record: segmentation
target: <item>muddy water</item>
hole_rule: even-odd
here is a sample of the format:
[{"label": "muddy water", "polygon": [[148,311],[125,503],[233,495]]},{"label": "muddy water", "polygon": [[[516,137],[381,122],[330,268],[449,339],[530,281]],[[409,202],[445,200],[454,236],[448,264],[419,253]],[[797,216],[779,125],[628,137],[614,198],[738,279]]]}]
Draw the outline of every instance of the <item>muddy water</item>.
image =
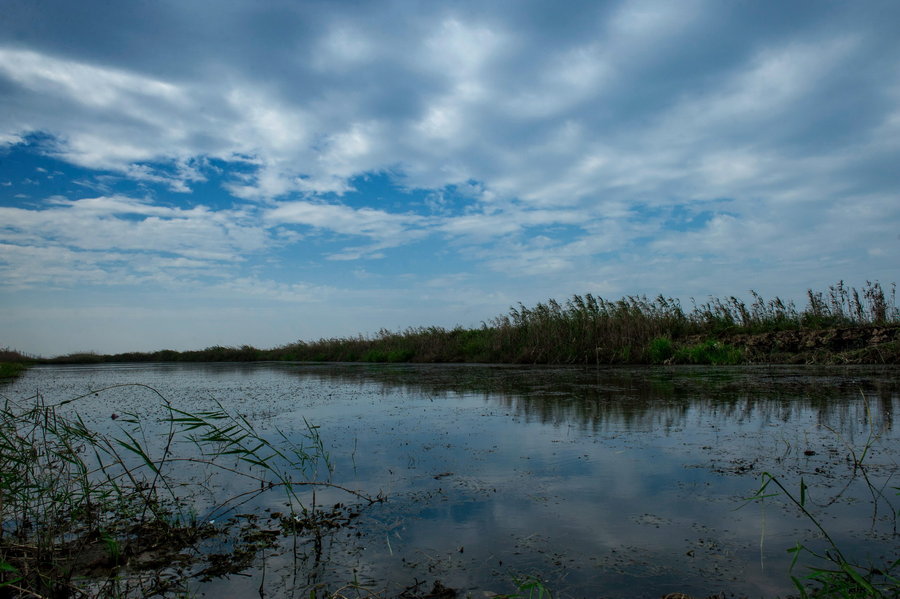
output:
[{"label": "muddy water", "polygon": [[[741,596],[770,597],[791,593],[789,548],[800,542],[819,550],[826,545],[812,523],[782,496],[748,503],[767,471],[799,496],[801,476],[807,486],[808,506],[845,553],[879,565],[899,557],[894,515],[900,504],[900,442],[895,420],[900,418],[900,372],[895,368],[694,368],[584,369],[539,367],[428,365],[379,366],[365,365],[116,365],[35,368],[0,393],[22,398],[39,390],[47,400],[61,400],[122,382],[151,385],[182,410],[206,410],[214,399],[274,435],[276,429],[298,441],[306,430],[304,420],[317,426],[331,458],[333,483],[388,497],[386,502],[362,507],[351,527],[330,532],[316,550],[290,543],[262,555],[243,575],[191,585],[194,592],[211,596],[256,596],[261,584],[271,596],[308,596],[310,587],[321,583],[333,589],[353,579],[370,589],[395,594],[420,581],[424,591],[435,580],[474,597],[513,591],[513,577],[536,574],[558,597],[655,597],[677,591],[703,596],[723,591]],[[158,399],[145,388],[121,387],[78,400],[79,410],[94,426],[110,430],[119,425],[110,415],[130,411],[151,422],[162,414]],[[851,460],[868,444],[865,474],[884,495],[873,493]],[[278,510],[283,497],[266,495],[240,510]],[[339,491],[319,489],[317,503],[354,502]],[[234,492],[226,481],[217,484],[218,493]]]}]

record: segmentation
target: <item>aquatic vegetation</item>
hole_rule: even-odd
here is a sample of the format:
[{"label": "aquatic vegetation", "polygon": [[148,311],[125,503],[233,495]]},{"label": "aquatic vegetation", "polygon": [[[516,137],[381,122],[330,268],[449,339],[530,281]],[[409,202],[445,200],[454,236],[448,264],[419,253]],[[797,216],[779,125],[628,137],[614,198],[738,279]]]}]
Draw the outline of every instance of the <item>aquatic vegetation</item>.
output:
[{"label": "aquatic vegetation", "polygon": [[656,364],[660,364],[665,363],[673,358],[675,354],[674,346],[670,338],[664,337],[659,337],[651,341],[648,348],[648,352],[651,363]]},{"label": "aquatic vegetation", "polygon": [[[802,476],[797,492],[789,490],[780,476],[767,472],[762,472],[760,486],[750,500],[761,503],[768,499],[782,497],[813,525],[824,544],[824,548],[815,547],[808,542],[799,541],[787,551],[793,555],[790,571],[791,579],[802,598],[884,598],[900,596],[900,556],[885,557],[885,563],[865,563],[850,555],[836,542],[823,523],[823,518],[816,514],[810,498],[810,488]],[[845,488],[857,477],[861,477],[871,496],[872,526],[880,523],[887,537],[897,537],[897,522],[900,513],[886,493],[886,485],[879,485],[870,480],[866,459],[882,435],[875,430],[865,397],[868,418],[869,433],[861,449],[857,449],[832,430],[836,437],[844,443],[847,451],[846,461],[851,469]],[[801,559],[805,560],[808,572],[804,577],[793,574]],[[888,517],[877,518],[880,506],[887,509]],[[893,487],[893,491],[900,496],[900,487]],[[866,504],[860,504],[860,509],[868,509]]]},{"label": "aquatic vegetation", "polygon": [[27,365],[20,363],[16,363],[0,362],[0,380],[15,378],[27,369]]},{"label": "aquatic vegetation", "polygon": [[[170,467],[162,467],[179,502],[160,486],[162,523],[131,530],[103,527],[82,553],[93,558],[76,563],[72,585],[93,595],[151,595],[155,569],[162,569],[166,596],[257,595],[307,597],[435,597],[434,580],[476,596],[488,590],[525,597],[540,595],[509,584],[508,572],[537,574],[554,596],[659,596],[680,590],[699,598],[723,590],[754,597],[797,595],[787,574],[795,538],[821,554],[818,530],[796,516],[793,505],[779,498],[766,499],[765,525],[779,540],[758,548],[757,511],[733,512],[735,497],[746,497],[759,471],[777,473],[783,486],[793,490],[804,476],[808,509],[823,523],[849,560],[893,554],[891,537],[867,535],[868,491],[856,483],[833,505],[820,508],[859,462],[879,485],[897,482],[889,476],[896,459],[897,380],[895,368],[653,368],[592,369],[477,366],[260,364],[256,365],[116,365],[100,368],[40,368],[8,390],[25,398],[37,386],[49,397],[63,397],[72,389],[136,378],[152,384],[182,412],[170,412],[147,387],[119,388],[56,408],[65,417],[77,406],[91,430],[135,446],[129,432],[154,464],[164,452],[172,419],[176,420]],[[290,473],[298,481],[350,476],[354,488],[390,490],[390,501],[354,512],[330,509],[344,494],[320,489],[315,510],[283,510],[291,496],[275,474],[241,456],[280,468],[290,448],[274,425],[309,453],[325,455],[309,473]],[[852,447],[844,453],[827,426],[855,444],[866,438],[859,389],[872,397],[872,417],[885,439],[870,452]],[[255,478],[220,476],[202,461],[249,468]],[[116,446],[138,474],[151,475],[142,455]],[[175,590],[183,579],[166,572],[163,560],[193,576],[181,594]],[[641,484],[635,494],[613,481],[629,470]],[[21,556],[11,555],[7,580],[14,581],[24,572]],[[275,449],[260,449],[255,457],[234,450],[255,448],[254,435],[264,437]],[[309,487],[296,486],[299,503],[311,508]],[[610,521],[603,514],[612,514],[618,532],[612,539],[601,533]],[[328,429],[323,451],[316,450],[312,437]],[[203,481],[216,495],[179,482]],[[322,561],[314,561],[317,535],[322,538]],[[329,427],[310,431],[302,416]],[[238,508],[237,504],[266,486],[262,495]],[[302,550],[298,561],[290,553],[295,537]],[[802,553],[795,576],[812,558]],[[178,548],[161,555],[153,544]]]},{"label": "aquatic vegetation", "polygon": [[[808,487],[802,479],[798,494],[788,490],[778,476],[763,472],[761,485],[753,499],[758,500],[782,496],[795,506],[802,515],[815,526],[827,543],[827,549],[821,551],[801,542],[787,550],[794,556],[791,566],[791,578],[802,598],[886,598],[900,596],[900,557],[882,565],[860,563],[847,557],[817,517],[809,508],[807,500]],[[792,574],[802,556],[812,560],[815,564],[807,566],[809,573],[802,577]],[[770,485],[776,487],[780,492],[769,492]],[[808,587],[809,583],[813,585],[812,591]]]},{"label": "aquatic vegetation", "polygon": [[[100,432],[71,409],[82,398],[127,386],[118,385],[54,404],[47,403],[40,393],[21,401],[4,400],[0,413],[0,596],[66,597],[89,596],[146,596],[181,589],[188,578],[240,571],[253,556],[283,534],[307,538],[320,549],[322,534],[345,521],[340,506],[324,511],[300,495],[302,488],[329,486],[367,503],[381,500],[318,478],[330,471],[328,457],[316,427],[307,423],[302,442],[292,441],[279,432],[274,441],[257,430],[245,417],[228,411],[218,404],[211,410],[192,413],[177,408],[153,388],[136,384],[163,405],[165,435],[146,436],[140,419],[132,413],[112,414],[114,432]],[[260,537],[260,530],[233,509],[265,493],[282,492],[287,514],[272,515],[269,536]],[[231,537],[231,550],[223,557],[198,551],[194,548],[206,539]],[[209,491],[217,472],[228,473],[232,491],[228,496],[210,498]],[[179,444],[190,444],[195,450],[188,453],[174,451]],[[191,479],[192,467],[204,476]]]},{"label": "aquatic vegetation", "polygon": [[504,595],[497,595],[498,599],[552,599],[553,595],[542,580],[539,577],[532,575],[513,576],[513,583],[517,589],[516,593]]},{"label": "aquatic vegetation", "polygon": [[735,365],[743,362],[743,353],[740,349],[713,339],[709,339],[701,343],[686,346],[675,351],[671,359],[676,363],[718,365]]},{"label": "aquatic vegetation", "polygon": [[0,350],[0,381],[9,380],[16,378],[23,373],[35,359],[31,357],[9,348],[4,348]]},{"label": "aquatic vegetation", "polygon": [[678,348],[668,337],[661,337],[652,340],[649,344],[647,351],[650,363],[655,364],[687,364],[710,365],[736,365],[744,362],[744,354],[741,349],[714,339],[708,339],[702,342],[693,344],[683,344]]}]

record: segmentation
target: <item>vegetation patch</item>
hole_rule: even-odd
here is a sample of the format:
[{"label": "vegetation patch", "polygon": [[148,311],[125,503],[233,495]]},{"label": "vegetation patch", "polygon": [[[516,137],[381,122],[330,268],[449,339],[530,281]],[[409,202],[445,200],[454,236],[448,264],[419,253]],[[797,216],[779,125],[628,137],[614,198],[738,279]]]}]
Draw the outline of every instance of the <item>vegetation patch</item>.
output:
[{"label": "vegetation patch", "polygon": [[664,337],[660,337],[652,340],[649,345],[648,350],[650,362],[654,364],[660,364],[667,363],[674,358],[675,354],[674,346],[671,339]]},{"label": "vegetation patch", "polygon": [[[221,407],[195,414],[179,410],[150,387],[143,387],[163,405],[168,432],[162,440],[148,441],[139,419],[133,414],[116,415],[116,432],[109,434],[94,431],[69,405],[82,397],[51,405],[38,395],[16,402],[6,398],[0,412],[0,597],[116,597],[184,594],[188,580],[237,573],[249,567],[259,552],[276,544],[283,537],[295,538],[294,546],[322,552],[322,536],[347,526],[359,510],[339,504],[325,511],[314,502],[302,501],[301,488],[330,486],[363,503],[382,501],[315,477],[321,471],[330,471],[327,453],[315,427],[308,424],[302,443],[291,442],[282,434],[276,442],[258,432],[248,420]],[[265,493],[280,493],[286,509],[262,522],[257,514],[235,514],[235,508]],[[235,495],[210,501],[208,491],[218,473],[227,474]],[[201,546],[213,539],[226,550],[214,553]],[[204,474],[198,478],[185,478],[195,467]],[[174,451],[177,445],[193,447],[188,453]]]},{"label": "vegetation patch", "polygon": [[46,362],[155,361],[202,362],[276,360],[354,362],[458,362],[601,365],[606,364],[724,364],[774,362],[807,363],[900,363],[896,343],[900,341],[900,311],[895,304],[896,286],[885,289],[876,280],[859,290],[839,282],[824,292],[807,290],[807,307],[800,309],[792,302],[778,298],[766,299],[752,290],[749,304],[735,297],[716,298],[684,308],[678,299],[664,297],[628,296],[612,301],[588,294],[576,295],[562,302],[552,299],[530,307],[521,304],[475,328],[416,327],[397,332],[384,329],[373,335],[301,341],[265,351],[246,345],[239,347],[214,346],[202,350],[179,352],[169,350],[147,353],[135,352],[111,355],[75,354],[52,359]]},{"label": "vegetation patch", "polygon": [[[880,562],[859,560],[850,555],[832,537],[823,518],[815,510],[828,503],[812,501],[810,489],[802,476],[797,490],[788,489],[780,476],[763,471],[759,488],[749,500],[757,502],[781,499],[813,525],[822,541],[817,543],[822,549],[800,540],[788,550],[793,555],[790,576],[801,598],[819,599],[834,598],[850,599],[859,598],[883,599],[900,597],[900,559],[896,555],[881,555]],[[891,500],[891,495],[900,495],[900,486],[876,484],[871,480],[866,459],[873,451],[883,432],[875,430],[870,417],[868,424],[870,433],[860,449],[834,433],[847,448],[846,462],[852,473],[844,483],[845,490],[854,479],[861,478],[871,495],[872,527],[883,526],[894,537],[897,533],[897,521],[900,512]],[[797,575],[798,565],[805,562],[805,575]],[[879,509],[887,511],[887,516],[879,516]],[[829,501],[836,501],[842,492]]]},{"label": "vegetation patch", "polygon": [[740,349],[713,339],[709,339],[701,343],[684,347],[675,352],[673,357],[675,362],[687,364],[718,365],[734,365],[742,363],[744,359],[743,353]]},{"label": "vegetation patch", "polygon": [[16,378],[28,368],[25,364],[19,363],[0,362],[0,380],[6,380]]},{"label": "vegetation patch", "polygon": [[7,381],[14,379],[20,375],[33,363],[35,359],[31,357],[9,348],[2,348],[0,351],[0,382]]}]

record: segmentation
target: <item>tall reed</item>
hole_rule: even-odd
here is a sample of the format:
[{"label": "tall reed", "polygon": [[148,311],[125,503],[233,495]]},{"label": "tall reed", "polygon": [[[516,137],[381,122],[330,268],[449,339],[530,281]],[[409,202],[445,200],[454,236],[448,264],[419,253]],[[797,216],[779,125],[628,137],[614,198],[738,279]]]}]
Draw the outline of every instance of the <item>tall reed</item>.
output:
[{"label": "tall reed", "polygon": [[[887,292],[879,282],[868,282],[860,291],[840,281],[825,292],[807,291],[808,305],[802,309],[780,298],[766,299],[753,290],[750,303],[736,297],[712,298],[685,309],[676,297],[632,295],[611,301],[591,294],[575,295],[561,303],[553,298],[530,307],[520,304],[474,328],[414,327],[399,331],[380,330],[374,335],[301,341],[265,351],[246,345],[239,347],[216,346],[196,351],[116,354],[112,356],[64,356],[57,361],[233,361],[278,360],[365,362],[464,362],[594,364],[660,362],[659,355],[666,355],[669,360],[704,363],[739,360],[739,353],[715,340],[727,335],[869,326],[895,326],[900,324],[900,310],[896,305],[896,285],[891,285]],[[680,351],[660,352],[665,341],[681,343]],[[892,350],[900,359],[900,347]]]}]

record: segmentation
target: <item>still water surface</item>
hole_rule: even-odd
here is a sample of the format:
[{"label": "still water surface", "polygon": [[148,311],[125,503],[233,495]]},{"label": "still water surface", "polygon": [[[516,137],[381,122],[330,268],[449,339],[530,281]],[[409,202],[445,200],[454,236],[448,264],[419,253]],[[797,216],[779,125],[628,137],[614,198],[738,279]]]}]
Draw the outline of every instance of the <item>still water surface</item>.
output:
[{"label": "still water surface", "polygon": [[[0,393],[19,399],[39,392],[51,403],[117,384],[138,383],[152,386],[181,410],[208,410],[214,400],[251,420],[261,430],[301,438],[307,422],[317,426],[333,464],[332,482],[374,495],[383,492],[388,501],[363,507],[351,530],[336,532],[328,539],[324,560],[298,560],[296,554],[268,555],[266,565],[227,580],[196,585],[195,592],[212,596],[257,596],[261,581],[272,596],[307,596],[311,585],[324,583],[333,588],[352,580],[395,594],[417,581],[436,581],[476,597],[513,591],[512,576],[537,574],[558,597],[657,597],[675,590],[701,596],[722,592],[751,597],[774,597],[791,593],[788,549],[798,542],[823,547],[812,525],[781,496],[761,503],[745,501],[758,489],[762,472],[773,473],[798,494],[801,476],[808,486],[812,509],[844,551],[879,564],[898,557],[895,521],[900,453],[895,420],[900,418],[900,372],[895,368],[576,368],[452,365],[318,365],[269,363],[246,365],[109,365],[35,368]],[[143,387],[119,387],[79,400],[77,409],[94,427],[115,431],[112,413],[133,412],[149,422],[164,415],[157,397]],[[847,457],[871,440],[866,473],[885,496],[874,497]],[[319,490],[318,502],[353,501],[338,491]]]}]

